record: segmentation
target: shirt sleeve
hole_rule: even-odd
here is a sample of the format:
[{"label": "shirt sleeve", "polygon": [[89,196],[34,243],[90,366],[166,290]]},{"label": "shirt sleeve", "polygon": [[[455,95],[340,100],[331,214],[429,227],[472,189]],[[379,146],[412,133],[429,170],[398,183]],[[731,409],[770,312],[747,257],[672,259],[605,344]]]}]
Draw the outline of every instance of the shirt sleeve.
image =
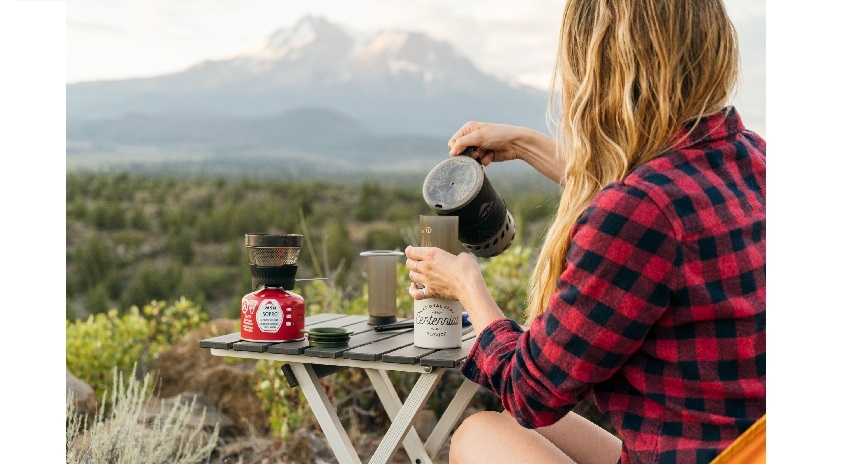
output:
[{"label": "shirt sleeve", "polygon": [[534,428],[553,424],[589,395],[594,384],[608,380],[640,348],[652,324],[662,315],[669,303],[672,285],[668,280],[680,254],[671,221],[643,190],[618,183],[603,189],[571,230],[571,247],[567,255],[566,266],[558,281],[557,292],[550,297],[548,309],[533,321],[526,333],[513,321],[502,319],[494,322],[481,332],[460,370],[466,377],[498,394],[504,406],[523,427]]}]

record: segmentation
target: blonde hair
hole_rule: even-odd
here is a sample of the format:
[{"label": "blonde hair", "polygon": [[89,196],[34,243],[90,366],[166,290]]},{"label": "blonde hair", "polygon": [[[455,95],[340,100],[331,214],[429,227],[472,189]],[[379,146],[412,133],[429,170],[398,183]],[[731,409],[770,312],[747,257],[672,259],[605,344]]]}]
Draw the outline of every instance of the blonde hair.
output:
[{"label": "blonde hair", "polygon": [[738,51],[736,34],[721,0],[567,0],[562,19],[555,76],[552,83],[550,111],[559,97],[561,112],[557,155],[566,165],[560,204],[542,245],[530,283],[528,321],[544,312],[565,264],[565,258],[570,246],[570,229],[592,199],[604,186],[624,178],[630,170],[673,147],[678,141],[672,140],[687,123],[725,108],[738,79]]}]

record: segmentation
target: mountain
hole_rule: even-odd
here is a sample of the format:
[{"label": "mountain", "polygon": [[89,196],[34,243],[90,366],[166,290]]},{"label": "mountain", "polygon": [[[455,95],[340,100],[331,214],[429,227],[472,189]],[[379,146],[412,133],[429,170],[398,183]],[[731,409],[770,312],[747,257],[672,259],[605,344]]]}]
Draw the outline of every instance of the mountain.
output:
[{"label": "mountain", "polygon": [[468,119],[528,126],[544,131],[547,94],[539,89],[506,83],[478,69],[469,59],[458,54],[452,45],[417,32],[398,30],[382,30],[366,41],[357,40],[338,25],[320,17],[307,16],[292,27],[272,32],[256,49],[221,60],[206,60],[176,73],[146,78],[75,83],[67,85],[67,149],[70,158],[96,152],[107,154],[159,148],[217,156],[228,152],[239,153],[294,151],[318,155],[352,157],[369,162],[377,160],[375,154],[445,156],[447,139]]}]

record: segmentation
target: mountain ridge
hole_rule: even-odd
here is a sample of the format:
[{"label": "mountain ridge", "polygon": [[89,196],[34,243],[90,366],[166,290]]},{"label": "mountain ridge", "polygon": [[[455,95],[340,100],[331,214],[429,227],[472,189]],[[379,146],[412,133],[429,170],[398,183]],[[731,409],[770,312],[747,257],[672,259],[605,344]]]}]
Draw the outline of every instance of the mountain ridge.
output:
[{"label": "mountain ridge", "polygon": [[544,130],[547,94],[537,89],[511,84],[484,73],[450,44],[413,31],[383,29],[366,40],[357,40],[340,26],[320,17],[307,16],[291,27],[275,31],[263,38],[260,47],[219,60],[203,60],[178,72],[142,78],[67,84],[67,151],[69,157],[82,157],[97,146],[102,154],[129,152],[131,147],[173,148],[186,147],[216,158],[231,150],[244,154],[298,150],[328,157],[355,158],[360,164],[375,165],[397,154],[414,160],[443,155],[449,137],[468,120],[492,121]]}]

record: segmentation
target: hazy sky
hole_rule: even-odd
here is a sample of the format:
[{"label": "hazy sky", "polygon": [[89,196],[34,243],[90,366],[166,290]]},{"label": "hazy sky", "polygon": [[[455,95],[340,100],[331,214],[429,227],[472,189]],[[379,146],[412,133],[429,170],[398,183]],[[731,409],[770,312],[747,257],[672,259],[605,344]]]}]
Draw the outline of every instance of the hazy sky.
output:
[{"label": "hazy sky", "polygon": [[[178,71],[206,59],[221,59],[254,47],[273,31],[293,26],[301,17],[310,14],[322,16],[359,34],[371,33],[386,28],[397,28],[422,32],[437,39],[448,41],[486,72],[507,80],[547,88],[552,73],[559,21],[565,0],[475,0],[471,2],[454,0],[140,0],[73,0],[67,2],[66,53],[66,82],[150,76]],[[765,121],[765,0],[726,0],[727,7],[741,37],[743,50],[743,78],[736,102],[746,120],[764,133]]]},{"label": "hazy sky", "polygon": [[[278,29],[292,26],[301,17],[308,14],[320,15],[361,33],[388,28],[398,28],[419,31],[451,43],[485,70],[501,76],[545,87],[551,74],[560,16],[565,0],[476,0],[472,2],[452,0],[413,1],[399,0],[188,0],[181,2],[174,0],[75,0],[67,3],[67,82],[86,80],[146,76],[179,70],[204,59],[222,58],[254,46],[268,34]],[[726,4],[737,27],[752,35],[764,35],[765,1],[747,0],[727,0]]]}]

